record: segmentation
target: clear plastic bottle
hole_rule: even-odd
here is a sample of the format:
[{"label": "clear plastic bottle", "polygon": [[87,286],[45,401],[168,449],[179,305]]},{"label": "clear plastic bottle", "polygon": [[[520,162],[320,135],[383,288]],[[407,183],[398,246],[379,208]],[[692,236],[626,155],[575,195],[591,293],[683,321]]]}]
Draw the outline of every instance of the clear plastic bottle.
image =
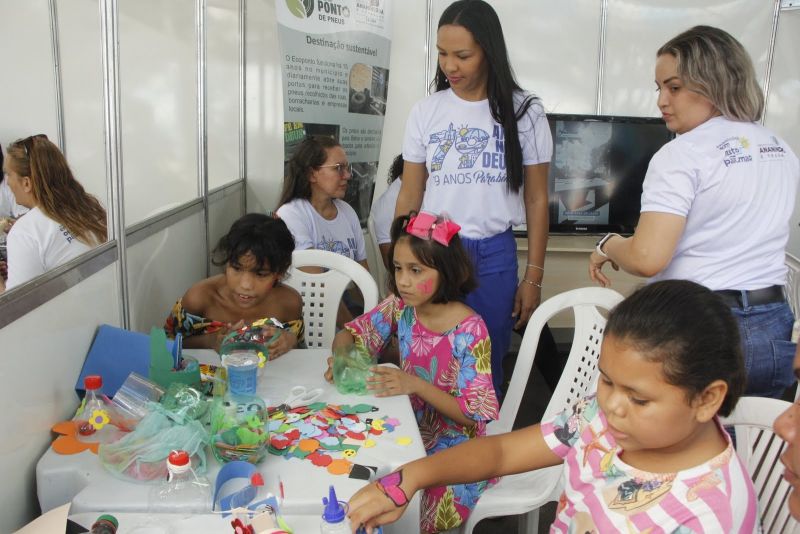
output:
[{"label": "clear plastic bottle", "polygon": [[322,500],[324,507],[320,529],[320,534],[351,534],[351,529],[348,521],[346,517],[346,504],[338,501],[333,485],[329,486],[329,495],[326,499],[324,496]]},{"label": "clear plastic bottle", "polygon": [[112,515],[104,514],[99,517],[91,527],[89,534],[116,534],[118,527],[118,520]]},{"label": "clear plastic bottle", "polygon": [[114,412],[110,402],[102,393],[102,377],[98,375],[89,375],[84,378],[85,397],[73,420],[77,427],[77,439],[86,442],[108,443],[119,437],[119,433],[113,425],[112,420]]},{"label": "clear plastic bottle", "polygon": [[168,474],[166,480],[150,490],[148,511],[155,512],[209,512],[211,507],[210,498],[210,486],[208,480],[204,477],[197,475],[192,468],[189,455],[186,451],[178,450],[170,453],[167,459]]}]

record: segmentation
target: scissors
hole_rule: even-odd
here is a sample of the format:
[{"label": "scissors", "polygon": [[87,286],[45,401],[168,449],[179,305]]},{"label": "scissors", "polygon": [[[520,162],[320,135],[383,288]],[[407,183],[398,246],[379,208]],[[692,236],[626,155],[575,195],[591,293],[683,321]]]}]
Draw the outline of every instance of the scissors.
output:
[{"label": "scissors", "polygon": [[285,412],[293,408],[300,406],[304,406],[309,404],[313,401],[321,396],[323,392],[323,388],[316,388],[309,390],[304,386],[299,385],[292,388],[288,397],[278,406],[278,410]]}]

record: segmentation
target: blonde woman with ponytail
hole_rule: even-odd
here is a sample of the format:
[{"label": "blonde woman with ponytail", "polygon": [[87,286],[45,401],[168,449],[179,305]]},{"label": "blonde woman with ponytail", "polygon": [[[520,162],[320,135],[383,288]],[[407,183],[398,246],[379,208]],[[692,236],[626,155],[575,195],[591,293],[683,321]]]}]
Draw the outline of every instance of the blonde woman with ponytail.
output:
[{"label": "blonde woman with ponytail", "polygon": [[5,284],[8,289],[26,282],[68,261],[106,241],[107,237],[106,220],[106,211],[95,197],[87,193],[82,186],[74,177],[62,153],[45,135],[36,135],[15,141],[8,148],[3,170],[17,203],[31,210],[16,222],[9,233],[7,242],[8,264],[8,279]]}]

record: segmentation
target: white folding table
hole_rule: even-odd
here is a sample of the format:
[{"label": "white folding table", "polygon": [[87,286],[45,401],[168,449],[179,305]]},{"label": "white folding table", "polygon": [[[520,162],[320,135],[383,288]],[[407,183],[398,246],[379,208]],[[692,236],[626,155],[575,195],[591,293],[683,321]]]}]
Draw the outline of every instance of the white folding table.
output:
[{"label": "white folding table", "polygon": [[[286,398],[293,386],[302,385],[309,389],[320,387],[324,392],[318,401],[334,404],[370,404],[379,408],[368,417],[392,417],[401,421],[395,430],[372,438],[377,444],[370,448],[361,447],[351,460],[355,463],[377,467],[379,477],[407,462],[424,456],[425,452],[408,396],[378,398],[373,396],[343,395],[324,380],[323,374],[330,351],[323,349],[296,349],[267,364],[260,379],[257,392],[270,405],[278,405]],[[150,485],[122,480],[110,474],[102,465],[97,456],[88,451],[73,455],[60,455],[49,449],[38,462],[36,471],[38,499],[43,512],[68,502],[72,502],[71,513],[128,513],[147,512],[147,501]],[[329,484],[334,484],[339,500],[347,500],[367,482],[329,474],[325,468],[314,466],[311,462],[294,458],[289,459],[268,454],[266,459],[257,466],[263,476],[266,487],[261,489],[279,495],[278,479],[283,481],[285,498],[281,512],[287,516],[318,517],[322,510],[322,497],[327,496]],[[400,521],[385,529],[387,534],[418,532],[420,506],[417,494]],[[213,483],[220,467],[209,450],[207,478]],[[218,357],[212,351],[191,351],[203,363]],[[401,437],[411,438],[411,444],[401,445],[396,442]]]}]

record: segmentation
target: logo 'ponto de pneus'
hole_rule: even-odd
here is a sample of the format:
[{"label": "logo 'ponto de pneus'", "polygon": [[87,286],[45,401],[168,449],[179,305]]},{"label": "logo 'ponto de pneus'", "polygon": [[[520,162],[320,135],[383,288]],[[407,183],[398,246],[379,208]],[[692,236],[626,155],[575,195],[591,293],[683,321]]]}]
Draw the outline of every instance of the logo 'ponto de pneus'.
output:
[{"label": "logo 'ponto de pneus'", "polygon": [[302,19],[303,18],[310,17],[314,9],[314,0],[286,0],[286,4],[290,12],[295,16]]}]

